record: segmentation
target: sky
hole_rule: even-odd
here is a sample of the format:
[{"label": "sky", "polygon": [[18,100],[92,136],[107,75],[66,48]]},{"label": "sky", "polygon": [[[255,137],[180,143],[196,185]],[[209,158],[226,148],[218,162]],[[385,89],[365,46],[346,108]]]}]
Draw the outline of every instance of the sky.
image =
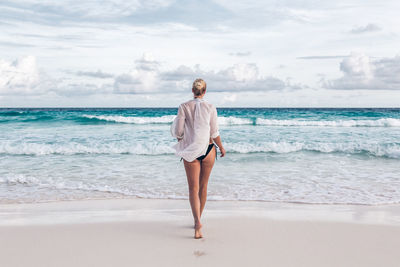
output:
[{"label": "sky", "polygon": [[76,1],[68,0],[1,0],[0,5],[0,107],[174,107],[192,98],[191,85],[196,78],[203,78],[207,84],[206,100],[220,107],[400,107],[400,15],[400,1],[354,0],[322,1],[294,0],[266,1],[206,0],[199,1],[187,0],[131,0]]}]

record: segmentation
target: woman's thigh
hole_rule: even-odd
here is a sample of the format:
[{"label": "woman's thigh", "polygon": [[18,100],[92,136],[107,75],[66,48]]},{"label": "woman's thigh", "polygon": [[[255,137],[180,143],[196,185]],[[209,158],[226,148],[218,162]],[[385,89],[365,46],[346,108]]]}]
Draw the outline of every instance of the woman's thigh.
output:
[{"label": "woman's thigh", "polygon": [[200,178],[200,183],[207,183],[213,167],[215,162],[216,154],[216,149],[214,145],[212,149],[209,153],[202,161],[201,165]]},{"label": "woman's thigh", "polygon": [[201,168],[200,163],[198,160],[194,160],[193,162],[189,162],[185,160],[184,161],[184,165],[187,177],[189,187],[192,188],[197,187],[199,186],[200,172]]}]

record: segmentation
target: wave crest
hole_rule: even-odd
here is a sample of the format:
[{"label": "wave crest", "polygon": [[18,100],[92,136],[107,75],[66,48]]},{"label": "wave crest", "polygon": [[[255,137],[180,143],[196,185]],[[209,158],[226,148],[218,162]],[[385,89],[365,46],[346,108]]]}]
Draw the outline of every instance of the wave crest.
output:
[{"label": "wave crest", "polygon": [[376,120],[346,120],[330,121],[296,120],[280,120],[268,119],[256,118],[256,125],[279,126],[309,126],[332,127],[400,127],[400,119],[388,118],[383,118]]},{"label": "wave crest", "polygon": [[233,152],[245,154],[250,153],[289,153],[305,151],[324,153],[337,153],[360,154],[365,154],[378,157],[396,158],[396,159],[400,158],[400,144],[371,144],[349,143],[312,143],[292,142],[294,143],[286,142],[267,142],[258,144],[240,143],[225,144],[228,148],[228,152]]},{"label": "wave crest", "polygon": [[[321,120],[302,120],[296,119],[284,120],[260,118],[247,118],[231,116],[219,116],[218,121],[219,125],[251,125],[274,126],[299,126],[334,127],[400,127],[400,119],[390,118],[383,118],[375,120],[339,120],[335,121]],[[130,117],[126,116],[108,115],[84,115],[81,117],[91,120],[119,123],[138,124],[170,124],[176,116],[174,115],[168,115],[156,117],[138,117],[132,116]]]},{"label": "wave crest", "polygon": [[113,115],[108,116],[104,115],[83,115],[81,116],[88,119],[95,120],[113,122],[119,123],[138,124],[167,124],[171,123],[176,116],[174,115],[167,115],[159,117],[133,117],[135,116],[130,117]]},{"label": "wave crest", "polygon": [[[0,154],[11,155],[23,155],[40,156],[53,154],[58,155],[98,154],[121,154],[144,155],[161,155],[174,154],[173,143],[158,142],[150,143],[134,143],[136,144],[118,142],[114,143],[107,143],[81,144],[70,142],[71,143],[59,144],[21,143],[3,143],[0,147]],[[251,143],[228,143],[224,145],[229,153],[239,153],[243,154],[256,153],[280,153],[278,154],[293,153],[303,151],[308,151],[322,153],[337,153],[360,154],[365,154],[378,157],[400,158],[400,143],[380,144],[348,143],[314,143],[292,142],[273,142]]]},{"label": "wave crest", "polygon": [[142,144],[138,143],[134,144],[118,143],[106,143],[82,144],[72,142],[65,144],[52,144],[30,143],[19,143],[17,144],[5,143],[0,146],[0,154],[21,155],[26,155],[39,156],[55,154],[60,155],[94,154],[125,154],[148,155],[155,155],[172,154],[174,151],[171,144],[164,144],[150,143]]}]

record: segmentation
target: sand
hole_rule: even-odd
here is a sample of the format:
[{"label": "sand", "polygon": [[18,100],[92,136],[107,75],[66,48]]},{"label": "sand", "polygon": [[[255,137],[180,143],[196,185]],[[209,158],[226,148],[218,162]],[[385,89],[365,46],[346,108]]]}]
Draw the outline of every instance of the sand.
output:
[{"label": "sand", "polygon": [[34,204],[0,204],[0,267],[25,266],[97,266],[254,266],[386,266],[400,266],[400,205],[370,206],[344,205],[321,205],[253,202],[208,201],[203,218],[203,239],[197,240],[193,239],[193,227],[188,200],[165,200],[120,199],[114,200],[70,201]]}]

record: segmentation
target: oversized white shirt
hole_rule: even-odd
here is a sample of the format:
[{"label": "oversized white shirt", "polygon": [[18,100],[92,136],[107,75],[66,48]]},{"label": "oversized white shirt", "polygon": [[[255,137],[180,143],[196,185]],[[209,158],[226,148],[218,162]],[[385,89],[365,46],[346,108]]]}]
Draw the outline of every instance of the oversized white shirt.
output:
[{"label": "oversized white shirt", "polygon": [[215,138],[219,136],[217,117],[217,111],[214,105],[208,103],[202,99],[196,98],[181,104],[178,109],[178,113],[171,126],[171,132],[172,136],[182,140],[172,147],[176,149],[176,154],[187,161],[192,162],[198,157],[205,155],[209,144],[210,138]]}]

